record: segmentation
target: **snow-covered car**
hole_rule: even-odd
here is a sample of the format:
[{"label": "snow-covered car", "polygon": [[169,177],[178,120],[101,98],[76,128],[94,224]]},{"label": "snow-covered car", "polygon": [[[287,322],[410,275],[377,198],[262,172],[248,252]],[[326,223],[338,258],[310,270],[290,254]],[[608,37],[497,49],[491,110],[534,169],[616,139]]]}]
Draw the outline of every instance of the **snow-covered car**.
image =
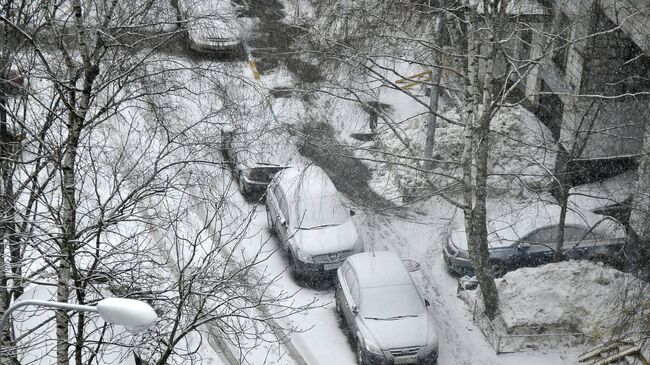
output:
[{"label": "snow-covered car", "polygon": [[231,51],[236,50],[242,46],[242,31],[233,7],[230,0],[178,0],[179,11],[185,22],[185,28],[187,32],[190,49],[200,52]]},{"label": "snow-covered car", "polygon": [[290,141],[290,137],[282,129],[278,128],[274,130],[256,131],[231,130],[225,129],[221,131],[221,151],[224,157],[231,165],[234,175],[238,182],[238,186],[242,194],[247,197],[257,197],[265,192],[274,175],[287,167],[296,151]]},{"label": "snow-covered car", "polygon": [[403,263],[395,253],[388,251],[376,251],[356,254],[349,257],[337,272],[338,281],[335,294],[336,310],[349,328],[354,340],[358,363],[363,365],[386,364],[435,364],[438,356],[438,337],[432,315],[428,312],[429,302],[423,299]]},{"label": "snow-covered car", "polygon": [[[519,209],[506,208],[506,213],[498,214],[488,218],[488,235],[489,259],[496,276],[501,276],[507,272],[524,267],[533,267],[552,262],[554,258],[558,240],[560,213],[560,205],[539,202]],[[622,256],[626,235],[625,228],[614,218],[581,210],[572,205],[567,211],[564,227],[562,255],[562,259],[579,259],[603,261],[609,263],[617,262]],[[458,214],[456,219],[451,223],[447,241],[443,246],[443,256],[449,270],[460,275],[474,275],[474,268],[469,258],[468,247],[462,214]]]},{"label": "snow-covered car", "polygon": [[276,234],[286,249],[290,265],[296,275],[314,277],[334,273],[348,256],[363,251],[363,243],[355,224],[351,217],[355,212],[344,206],[334,185],[325,172],[316,165],[288,167],[276,174],[268,189],[266,196],[266,209],[269,228]]}]

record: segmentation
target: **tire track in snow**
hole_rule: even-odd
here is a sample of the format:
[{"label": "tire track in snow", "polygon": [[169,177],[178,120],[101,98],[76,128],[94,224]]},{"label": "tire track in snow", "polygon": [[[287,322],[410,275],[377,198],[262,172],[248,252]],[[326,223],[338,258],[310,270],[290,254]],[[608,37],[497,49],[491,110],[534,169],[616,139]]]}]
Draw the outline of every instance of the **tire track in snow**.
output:
[{"label": "tire track in snow", "polygon": [[[452,283],[456,280],[448,275],[442,259],[440,246],[429,246],[420,260],[433,259],[430,265],[421,264],[422,268],[413,278],[420,278],[421,285],[431,302],[440,340],[441,356],[438,361],[455,364],[494,364],[497,359],[478,359],[471,354],[477,354],[477,345],[488,348],[487,351],[492,351],[480,331],[473,323],[465,308],[465,303],[456,297],[455,292],[451,293],[443,288],[456,286]],[[385,226],[384,232],[388,232],[384,245],[397,251],[401,257],[407,257],[411,255],[409,242],[386,215],[368,213],[368,222],[374,224],[375,228],[373,231],[380,231]],[[393,216],[393,219],[405,219],[405,218]],[[486,353],[482,349],[479,353]],[[383,235],[377,232],[376,235]]]},{"label": "tire track in snow", "polygon": [[[291,338],[278,323],[273,317],[268,309],[265,305],[255,306],[261,313],[265,321],[269,323],[271,330],[278,341],[285,349],[290,358],[298,365],[308,365],[305,359],[292,342]],[[229,345],[224,339],[224,335],[220,328],[207,322],[206,327],[210,336],[208,343],[217,353],[222,354],[229,365],[237,365],[241,364],[240,360],[235,356],[234,352]],[[157,227],[150,224],[152,234],[161,247],[161,252],[167,263],[168,268],[177,279],[179,275],[177,268],[178,263],[169,253],[169,252],[163,245],[164,240]],[[194,204],[193,212],[205,222],[209,211],[204,201],[198,199],[196,194],[190,194],[192,200]],[[223,246],[219,252],[223,259],[230,264],[241,265],[230,250]],[[158,109],[156,101],[152,97],[153,93],[147,95],[147,102],[151,111],[157,118],[164,119],[162,112]],[[212,240],[218,239],[220,236],[213,225],[209,225],[208,232]],[[258,298],[264,298],[264,294],[256,290],[252,293]],[[212,157],[213,161],[217,161],[221,160],[221,156],[217,153]],[[147,91],[148,85],[142,84],[143,88]],[[256,275],[254,270],[248,270],[251,274]],[[147,218],[151,220],[153,218],[149,216]]]},{"label": "tire track in snow", "polygon": [[[287,353],[297,365],[308,365],[305,359],[293,342],[290,335],[285,332],[282,326],[275,320],[266,306],[262,304],[255,306],[261,313],[265,319],[270,325],[271,330],[278,341],[285,349]],[[222,246],[219,252],[222,257],[230,262],[231,264],[240,265],[231,251],[227,248]],[[197,201],[195,197],[192,199],[195,201],[197,208],[195,209],[195,213],[202,219],[207,219],[207,209],[204,202]],[[217,233],[213,225],[209,225],[208,232],[212,237],[217,237]],[[254,289],[254,295],[258,298],[264,298],[264,294]],[[259,278],[257,275],[256,270],[252,269],[249,273],[256,276],[252,279],[256,282]],[[205,209],[206,213],[205,213],[197,207],[203,207]]]}]

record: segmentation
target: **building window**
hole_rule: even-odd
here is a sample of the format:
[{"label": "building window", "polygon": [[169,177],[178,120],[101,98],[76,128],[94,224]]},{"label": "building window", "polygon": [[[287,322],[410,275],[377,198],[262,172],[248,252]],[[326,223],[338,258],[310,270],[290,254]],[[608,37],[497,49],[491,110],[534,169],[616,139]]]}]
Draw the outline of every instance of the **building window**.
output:
[{"label": "building window", "polygon": [[552,59],[554,63],[562,72],[566,72],[568,49],[571,33],[570,22],[569,18],[563,13],[559,11],[555,30],[554,53]]},{"label": "building window", "polygon": [[519,60],[523,62],[530,61],[531,52],[533,35],[533,30],[529,27],[520,30],[520,35]]}]

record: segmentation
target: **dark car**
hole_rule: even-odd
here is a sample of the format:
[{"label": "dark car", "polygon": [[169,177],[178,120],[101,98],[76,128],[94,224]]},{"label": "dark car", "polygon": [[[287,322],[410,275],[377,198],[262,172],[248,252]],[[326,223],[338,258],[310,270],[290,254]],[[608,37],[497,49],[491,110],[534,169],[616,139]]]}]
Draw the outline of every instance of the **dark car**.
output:
[{"label": "dark car", "polygon": [[259,132],[261,131],[245,131],[221,130],[221,149],[222,153],[231,166],[241,192],[245,197],[258,197],[264,194],[275,174],[287,167],[291,158],[295,154],[295,150],[286,134],[278,130]]},{"label": "dark car", "polygon": [[[506,213],[488,219],[488,239],[490,263],[496,276],[501,276],[507,272],[523,267],[532,267],[553,262],[558,240],[560,209],[559,205],[538,203],[519,209],[511,209]],[[576,207],[571,207],[567,213],[564,228],[562,259],[582,259],[603,261],[609,263],[617,261],[622,254],[625,242],[625,228],[617,221],[611,217],[580,210]],[[462,213],[452,222],[447,241],[443,246],[443,256],[449,270],[460,275],[474,275],[474,268],[470,261]]]},{"label": "dark car", "polygon": [[354,340],[358,364],[364,365],[407,364],[435,364],[438,356],[438,337],[432,315],[428,312],[429,302],[421,296],[402,260],[395,253],[388,251],[361,252],[350,256],[337,271],[338,282],[335,293],[336,309],[349,328]]}]

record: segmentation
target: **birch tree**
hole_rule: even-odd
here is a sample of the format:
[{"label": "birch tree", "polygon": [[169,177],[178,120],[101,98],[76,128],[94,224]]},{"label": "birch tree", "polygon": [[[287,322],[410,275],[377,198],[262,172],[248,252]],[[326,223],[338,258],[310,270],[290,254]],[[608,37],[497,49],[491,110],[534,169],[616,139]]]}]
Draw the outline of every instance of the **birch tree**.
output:
[{"label": "birch tree", "polygon": [[[471,259],[481,285],[485,311],[491,318],[497,312],[498,300],[488,253],[486,219],[489,169],[491,122],[503,106],[510,106],[525,101],[528,95],[520,99],[513,95],[548,53],[548,45],[543,42],[527,55],[521,58],[515,47],[522,31],[536,32],[529,23],[519,20],[518,8],[512,1],[492,1],[368,2],[348,5],[349,9],[337,17],[325,17],[312,34],[315,39],[314,54],[327,64],[343,65],[344,76],[331,80],[333,84],[346,90],[346,98],[364,103],[375,98],[377,85],[399,91],[412,98],[413,102],[426,107],[429,117],[463,127],[462,150],[453,160],[447,161],[423,156],[406,138],[400,138],[405,151],[403,156],[385,155],[389,164],[397,158],[419,175],[424,175],[429,188],[463,210]],[[459,112],[456,120],[447,117],[412,90],[397,83],[395,78],[418,83],[392,65],[400,62],[432,69],[436,77],[431,82],[431,92],[441,92]],[[382,113],[383,124],[399,136],[399,124],[386,113]],[[437,185],[431,177],[431,172],[447,176],[451,182],[444,186]],[[320,14],[327,14],[332,7],[324,3]],[[450,170],[435,169],[440,166],[452,166]],[[432,136],[428,136],[427,144],[432,145]]]},{"label": "birch tree", "polygon": [[[24,160],[11,182],[19,186],[14,193],[19,204],[25,256],[30,264],[29,274],[56,277],[56,301],[91,304],[107,294],[146,299],[161,312],[161,326],[139,338],[138,347],[151,350],[141,355],[158,364],[198,361],[193,350],[179,351],[176,346],[214,322],[231,329],[222,335],[236,343],[247,338],[258,341],[278,325],[270,324],[274,317],[295,313],[290,294],[269,291],[277,277],[251,274],[270,254],[261,253],[240,263],[232,256],[224,255],[226,248],[234,249],[247,230],[247,224],[235,225],[222,213],[230,209],[225,171],[218,156],[219,128],[235,118],[250,118],[232,86],[251,86],[239,77],[236,66],[196,62],[168,54],[165,47],[182,36],[172,5],[157,1],[139,2],[61,0],[35,2],[27,23],[2,15],[2,27],[27,46],[17,58],[34,60],[28,73],[31,83],[25,119],[18,122],[26,134]],[[56,311],[56,361],[59,365],[92,363],[110,343],[116,342],[129,348],[135,345],[89,315]],[[198,227],[189,223],[197,207],[218,202]],[[48,339],[25,345],[33,351],[47,343]],[[267,314],[259,314],[257,306],[267,305]],[[178,200],[179,192],[186,192],[186,200]],[[230,238],[221,238],[226,226]],[[170,249],[175,255],[160,255]],[[4,309],[10,303],[5,296]],[[168,273],[175,272],[171,282]]]}]

